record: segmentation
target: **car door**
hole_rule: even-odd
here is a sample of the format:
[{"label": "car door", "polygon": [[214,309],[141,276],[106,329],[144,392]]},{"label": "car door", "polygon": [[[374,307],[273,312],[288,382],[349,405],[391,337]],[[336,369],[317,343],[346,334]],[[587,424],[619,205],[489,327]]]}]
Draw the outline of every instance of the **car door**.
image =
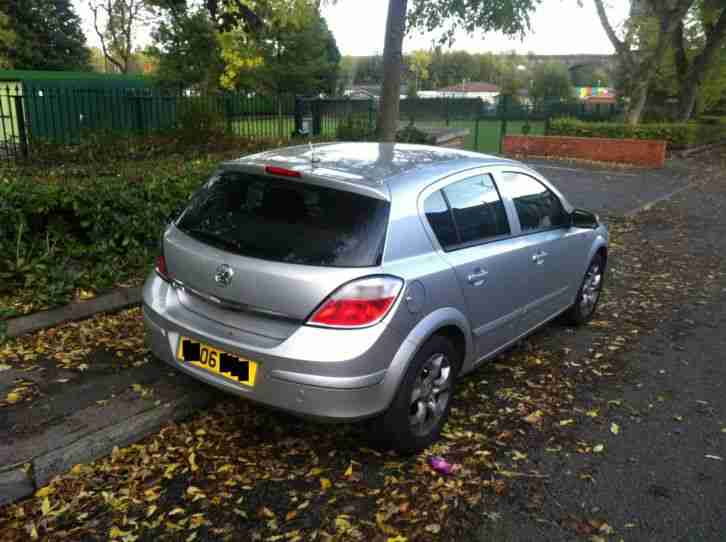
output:
[{"label": "car door", "polygon": [[516,214],[517,242],[522,249],[516,267],[522,270],[523,287],[518,293],[518,305],[522,307],[522,314],[519,320],[519,335],[524,334],[568,307],[574,299],[579,283],[579,270],[582,265],[582,247],[577,246],[582,242],[570,226],[569,216],[558,196],[537,178],[521,171],[504,171],[499,172],[498,178],[502,190],[511,201]]},{"label": "car door", "polygon": [[469,173],[448,179],[443,183],[437,183],[436,189],[425,195],[424,210],[428,222],[440,246],[442,256],[453,268],[466,301],[469,319],[472,327],[478,357],[485,356],[515,338],[518,327],[518,312],[515,299],[516,286],[510,270],[512,263],[517,257],[516,252],[511,249],[511,230],[507,213],[494,181],[488,173],[481,171],[475,174]]}]

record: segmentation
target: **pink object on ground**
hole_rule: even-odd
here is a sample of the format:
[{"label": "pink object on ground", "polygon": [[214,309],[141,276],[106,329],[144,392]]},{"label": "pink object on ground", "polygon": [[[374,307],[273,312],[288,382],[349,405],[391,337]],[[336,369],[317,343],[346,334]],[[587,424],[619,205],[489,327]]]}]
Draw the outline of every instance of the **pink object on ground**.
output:
[{"label": "pink object on ground", "polygon": [[436,456],[431,456],[428,461],[430,466],[436,471],[442,474],[446,474],[447,475],[452,474],[454,470],[454,466],[444,459],[444,458]]}]

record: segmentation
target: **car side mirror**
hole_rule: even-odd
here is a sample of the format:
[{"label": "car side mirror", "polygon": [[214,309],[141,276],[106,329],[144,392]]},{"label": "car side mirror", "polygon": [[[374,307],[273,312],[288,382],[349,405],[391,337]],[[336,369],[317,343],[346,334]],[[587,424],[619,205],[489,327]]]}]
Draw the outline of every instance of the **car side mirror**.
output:
[{"label": "car side mirror", "polygon": [[571,226],[579,228],[596,229],[599,225],[599,220],[596,214],[586,210],[580,209],[576,209],[570,214]]}]

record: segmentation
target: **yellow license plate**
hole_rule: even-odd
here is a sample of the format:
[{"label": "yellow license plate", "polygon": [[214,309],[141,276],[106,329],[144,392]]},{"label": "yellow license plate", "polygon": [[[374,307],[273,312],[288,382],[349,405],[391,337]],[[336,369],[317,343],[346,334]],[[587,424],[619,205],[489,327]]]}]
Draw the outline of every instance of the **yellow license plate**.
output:
[{"label": "yellow license plate", "polygon": [[177,357],[181,362],[202,368],[238,383],[254,387],[257,369],[257,363],[241,357],[224,352],[205,344],[188,338],[182,337],[179,342]]}]

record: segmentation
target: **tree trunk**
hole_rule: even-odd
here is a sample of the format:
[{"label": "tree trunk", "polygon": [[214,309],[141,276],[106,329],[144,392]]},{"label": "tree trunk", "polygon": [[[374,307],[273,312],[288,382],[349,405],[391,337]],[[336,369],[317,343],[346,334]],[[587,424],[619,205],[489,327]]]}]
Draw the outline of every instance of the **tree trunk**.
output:
[{"label": "tree trunk", "polygon": [[389,0],[389,4],[383,58],[384,69],[382,90],[377,123],[377,136],[381,142],[394,142],[399,118],[400,94],[402,63],[402,47],[405,31],[405,25],[407,6],[407,0]]},{"label": "tree trunk", "polygon": [[726,44],[726,8],[723,9],[716,24],[706,31],[706,42],[702,51],[693,60],[684,78],[682,72],[683,66],[679,67],[679,76],[681,81],[680,88],[678,120],[684,122],[688,121],[691,117],[695,108],[696,100],[701,84],[715,56],[717,50]]},{"label": "tree trunk", "polygon": [[636,85],[631,93],[631,100],[628,106],[626,114],[626,123],[632,125],[639,124],[644,109],[646,104],[649,86],[649,81],[643,84]]}]

